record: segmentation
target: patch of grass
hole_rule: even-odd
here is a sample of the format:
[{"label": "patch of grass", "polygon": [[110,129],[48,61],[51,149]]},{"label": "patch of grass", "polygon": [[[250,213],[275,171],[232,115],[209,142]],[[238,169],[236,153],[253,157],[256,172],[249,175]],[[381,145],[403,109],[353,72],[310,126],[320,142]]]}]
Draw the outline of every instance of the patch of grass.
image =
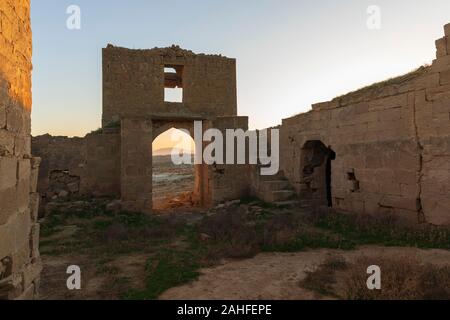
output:
[{"label": "patch of grass", "polygon": [[[306,278],[299,284],[305,288],[326,295],[342,299],[357,300],[450,300],[450,266],[440,267],[429,265],[422,265],[415,259],[408,257],[366,257],[362,256],[350,263],[345,262],[342,258],[334,257],[328,259],[314,271],[308,273]],[[381,280],[381,290],[368,290],[367,285],[367,268],[372,265],[376,265],[380,267],[382,273]]]},{"label": "patch of grass", "polygon": [[323,295],[332,296],[336,296],[333,286],[337,283],[335,272],[339,270],[348,270],[348,263],[342,257],[338,256],[332,256],[327,258],[321,266],[314,271],[308,272],[306,277],[299,284],[304,288],[316,292]]},{"label": "patch of grass", "polygon": [[333,235],[328,235],[324,233],[318,232],[310,232],[297,235],[294,239],[293,239],[284,243],[276,244],[271,244],[267,245],[262,249],[266,252],[297,252],[302,251],[308,249],[314,249],[325,248],[330,249],[351,250],[355,248],[355,243],[351,240],[343,238]]},{"label": "patch of grass", "polygon": [[370,92],[378,90],[390,85],[400,85],[408,81],[412,80],[421,76],[427,73],[430,69],[429,65],[424,65],[416,69],[403,75],[391,78],[384,81],[378,82],[362,88],[346,94],[335,98],[332,100],[337,100],[351,96],[358,95],[364,95]]},{"label": "patch of grass", "polygon": [[[111,199],[90,199],[92,200],[62,203],[53,210],[41,223],[41,238],[44,243],[51,246],[47,252],[52,255],[63,254],[70,252],[75,253],[107,254],[114,255],[123,253],[142,252],[154,247],[162,243],[176,238],[180,228],[179,223],[174,219],[152,216],[139,213],[123,212],[115,213],[106,211],[106,204]],[[77,225],[77,230],[75,234],[70,240],[64,238],[52,240],[44,239],[60,231],[67,225]]]},{"label": "patch of grass", "polygon": [[146,269],[147,273],[146,288],[142,291],[130,291],[125,297],[126,299],[135,300],[153,300],[158,298],[165,291],[173,287],[188,283],[198,278],[200,274],[198,270],[200,267],[197,257],[188,251],[165,250],[154,257],[148,260]]},{"label": "patch of grass", "polygon": [[[450,299],[450,267],[437,267],[429,265],[424,266],[414,259],[403,257],[371,257],[373,258],[362,257],[350,266],[345,282],[344,288],[341,294],[344,298],[354,300],[421,300],[425,299],[434,300],[446,300]],[[379,265],[382,271],[382,275],[381,290],[368,290],[366,285],[367,277],[364,273],[369,265]]]},{"label": "patch of grass", "polygon": [[320,215],[313,217],[312,222],[316,227],[336,233],[358,245],[368,245],[375,244],[389,246],[402,246],[424,248],[435,248],[448,249],[450,242],[450,229],[446,228],[442,228],[425,225],[420,227],[408,227],[400,225],[393,215],[381,215],[376,217],[365,215],[356,215],[332,213],[333,214]]},{"label": "patch of grass", "polygon": [[273,209],[277,208],[277,206],[271,203],[268,203],[256,197],[250,196],[246,197],[244,197],[240,199],[240,204],[257,206],[266,209]]},{"label": "patch of grass", "polygon": [[97,134],[102,134],[104,131],[104,128],[109,128],[108,129],[116,128],[120,128],[121,126],[121,122],[119,121],[114,121],[109,123],[103,127],[97,129],[90,132],[90,134],[96,135]]},{"label": "patch of grass", "polygon": [[113,121],[109,123],[104,127],[108,128],[120,128],[121,126],[121,121],[119,120],[115,121]]},{"label": "patch of grass", "polygon": [[[257,199],[250,198],[241,200],[241,206],[233,206],[221,209],[193,225],[189,225],[172,216],[161,217],[129,212],[112,213],[105,210],[105,201],[86,201],[81,210],[68,207],[52,213],[42,223],[43,244],[47,255],[69,254],[87,254],[97,260],[98,272],[109,275],[119,271],[104,265],[119,255],[137,252],[148,254],[147,272],[145,290],[139,291],[130,291],[125,297],[129,299],[155,299],[163,292],[172,287],[184,284],[196,279],[200,268],[214,265],[222,259],[235,259],[250,258],[261,252],[293,252],[317,248],[327,248],[349,250],[359,245],[370,244],[448,249],[450,241],[450,230],[427,227],[419,230],[400,227],[392,216],[381,216],[377,218],[363,216],[332,214],[306,216],[289,208],[285,210],[266,208]],[[45,237],[60,231],[65,225],[77,225],[76,234],[67,239],[46,240]],[[429,275],[426,280],[430,283],[442,280]],[[329,263],[327,269],[339,269],[338,265]],[[317,291],[330,292],[330,287],[318,288]],[[332,281],[328,276],[318,274],[317,277]],[[255,210],[251,207],[264,208]]]},{"label": "patch of grass", "polygon": [[116,275],[120,273],[120,268],[113,266],[104,265],[102,266],[97,267],[96,274],[99,275]]}]

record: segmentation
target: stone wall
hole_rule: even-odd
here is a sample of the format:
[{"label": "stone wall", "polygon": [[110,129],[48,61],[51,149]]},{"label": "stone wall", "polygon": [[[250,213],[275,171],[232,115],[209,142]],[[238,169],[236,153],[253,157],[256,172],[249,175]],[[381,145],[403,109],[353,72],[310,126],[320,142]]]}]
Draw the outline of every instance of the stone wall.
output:
[{"label": "stone wall", "polygon": [[[181,49],[175,46],[168,48],[145,50],[135,50],[116,47],[110,45],[103,50],[103,127],[126,117],[168,117],[173,119],[196,118],[204,119],[219,116],[233,116],[237,115],[236,80],[236,60],[216,55],[195,54],[190,51]],[[164,102],[164,88],[171,85],[165,83],[165,66],[173,66],[181,68],[179,84],[183,89],[183,103],[170,103]]]},{"label": "stone wall", "polygon": [[31,157],[30,136],[31,92],[31,74],[32,64],[31,60],[32,48],[30,18],[30,5],[29,0],[1,0],[0,5],[0,299],[31,299],[37,296],[41,264],[38,247],[39,241],[39,226],[37,219],[38,196],[36,192],[37,174],[40,159]]},{"label": "stone wall", "polygon": [[[206,166],[208,180],[207,185],[205,188],[209,203],[213,205],[229,200],[235,200],[250,195],[250,175],[252,166],[239,164],[232,165],[228,164],[218,164],[216,165]],[[226,160],[226,129],[242,129],[245,133],[248,129],[248,117],[219,117],[209,122],[209,123],[205,129],[212,128],[218,129],[222,132],[224,139],[224,155],[224,163]],[[237,158],[237,150],[235,146],[234,156],[235,154],[235,161]],[[245,143],[248,151],[248,142],[247,139]],[[248,158],[248,152],[246,157]]]},{"label": "stone wall", "polygon": [[[365,88],[324,103],[313,105],[312,111],[283,120],[280,134],[281,158],[282,169],[301,197],[319,200],[315,205],[328,205],[323,197],[313,197],[327,188],[323,175],[316,179],[312,178],[311,171],[326,170],[325,161],[331,162],[329,183],[333,208],[356,213],[377,214],[386,212],[395,214],[404,220],[412,223],[423,222],[439,225],[450,224],[450,39],[450,24],[445,29],[445,37],[437,41],[437,58],[430,67],[422,67],[407,75]],[[319,142],[335,156],[334,160],[323,154],[319,147],[312,151],[307,147]],[[322,163],[313,163],[323,155]]]},{"label": "stone wall", "polygon": [[[92,133],[83,138],[55,137],[48,135],[32,137],[32,153],[42,158],[39,176],[38,191],[42,198],[42,205],[56,197],[65,197],[73,195],[87,195],[98,196],[120,195],[120,135],[117,129],[109,129],[102,132]],[[74,184],[78,180],[76,189]]]},{"label": "stone wall", "polygon": [[42,158],[39,173],[38,188],[38,192],[45,198],[51,199],[59,190],[52,189],[50,194],[46,194],[49,190],[51,173],[55,171],[67,171],[69,175],[79,177],[83,176],[85,171],[86,151],[86,141],[82,138],[54,137],[47,134],[32,138],[32,154]]},{"label": "stone wall", "polygon": [[[152,212],[152,157],[151,146],[154,139],[163,132],[173,127],[188,130],[193,135],[193,120],[177,121],[138,119],[123,118],[119,128],[111,129],[105,129],[101,132],[89,134],[83,138],[54,137],[47,135],[32,138],[33,154],[38,155],[43,159],[41,166],[38,191],[41,195],[42,210],[48,201],[79,194],[92,196],[113,195],[121,197],[123,209],[133,211]],[[209,166],[205,165],[196,165],[195,186],[194,194],[202,206],[211,206],[223,201],[236,199],[249,194],[250,185],[249,176],[250,171],[248,166],[240,165],[217,165]],[[210,128],[216,128],[222,131],[225,137],[225,130],[239,128],[246,131],[248,127],[248,117],[218,117],[213,119],[203,121],[203,130]]]}]

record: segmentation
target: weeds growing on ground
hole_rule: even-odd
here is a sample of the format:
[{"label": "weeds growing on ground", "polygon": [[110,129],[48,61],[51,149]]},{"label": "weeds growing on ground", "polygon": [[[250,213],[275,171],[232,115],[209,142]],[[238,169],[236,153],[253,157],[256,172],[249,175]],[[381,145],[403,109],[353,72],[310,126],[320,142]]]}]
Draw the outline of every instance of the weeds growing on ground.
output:
[{"label": "weeds growing on ground", "polygon": [[[199,223],[192,225],[181,222],[177,217],[165,216],[151,216],[137,213],[121,212],[117,213],[107,212],[105,208],[105,202],[89,201],[82,208],[55,210],[42,221],[41,230],[42,237],[41,244],[43,254],[61,255],[70,253],[88,254],[98,261],[97,273],[120,277],[119,270],[110,268],[107,264],[117,256],[134,252],[141,252],[149,255],[146,270],[147,278],[144,291],[129,291],[124,297],[130,299],[154,299],[167,289],[192,281],[198,277],[200,268],[213,265],[223,259],[234,259],[249,258],[261,252],[293,252],[316,248],[327,248],[349,250],[361,245],[374,244],[390,246],[409,246],[425,248],[450,248],[450,230],[431,227],[415,228],[400,227],[392,216],[381,216],[377,218],[365,216],[332,214],[322,215],[307,215],[294,209],[286,209],[274,208],[255,199],[250,198],[242,201],[240,206],[227,207],[203,218]],[[305,286],[324,294],[333,294],[333,277],[326,270],[339,270],[344,267],[344,262],[331,260],[325,263],[325,267],[310,275]],[[440,283],[445,283],[447,275],[446,270],[420,270],[420,285],[438,288]],[[357,282],[349,285],[344,298],[372,298],[362,296],[358,289],[361,284]],[[55,237],[68,226],[75,226],[76,233],[68,239]],[[424,288],[425,295],[436,297],[436,292],[427,293]],[[444,296],[447,291],[439,288]],[[258,207],[256,211],[251,207]]]},{"label": "weeds growing on ground", "polygon": [[[347,262],[339,257],[333,257],[328,259],[318,268],[314,272],[309,272],[307,276],[300,284],[304,288],[326,295],[342,299],[359,300],[450,300],[450,266],[440,267],[429,265],[422,265],[415,259],[407,257],[361,257],[352,262]],[[367,290],[367,267],[375,264],[382,269],[381,283],[381,290]]]}]

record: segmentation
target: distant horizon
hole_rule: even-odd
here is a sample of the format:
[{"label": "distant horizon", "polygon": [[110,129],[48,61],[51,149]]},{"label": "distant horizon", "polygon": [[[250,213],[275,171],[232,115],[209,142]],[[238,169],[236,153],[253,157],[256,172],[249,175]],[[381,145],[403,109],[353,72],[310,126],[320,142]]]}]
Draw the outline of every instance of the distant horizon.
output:
[{"label": "distant horizon", "polygon": [[[155,149],[153,151],[153,155],[156,156],[161,156],[172,155],[170,154],[174,151],[172,150],[182,151],[183,153],[194,154],[194,151],[184,148],[178,148],[174,146],[175,147],[167,147]],[[166,152],[168,153],[165,153]]]}]

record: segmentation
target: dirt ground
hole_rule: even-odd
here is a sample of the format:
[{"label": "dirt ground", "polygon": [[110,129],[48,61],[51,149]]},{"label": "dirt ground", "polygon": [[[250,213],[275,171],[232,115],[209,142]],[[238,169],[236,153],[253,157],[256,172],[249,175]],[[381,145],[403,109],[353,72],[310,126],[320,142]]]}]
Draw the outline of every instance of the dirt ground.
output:
[{"label": "dirt ground", "polygon": [[[42,255],[44,266],[41,278],[40,299],[45,300],[115,300],[119,299],[119,294],[123,291],[125,287],[132,287],[138,289],[142,288],[145,277],[145,264],[148,256],[143,254],[127,254],[107,263],[103,270],[99,269],[97,265],[86,256],[56,256]],[[75,265],[79,266],[82,272],[81,282],[82,290],[67,290],[66,281],[69,275],[66,272],[68,266]]]},{"label": "dirt ground", "polygon": [[[300,283],[305,277],[307,272],[315,270],[327,257],[339,255],[350,261],[362,256],[377,256],[390,257],[394,256],[413,257],[423,263],[429,263],[437,266],[450,265],[450,251],[444,250],[424,250],[411,248],[367,246],[353,251],[345,251],[324,249],[293,253],[262,253],[251,259],[235,261],[227,261],[216,267],[201,270],[201,275],[198,280],[186,285],[170,289],[159,297],[163,300],[199,300],[203,299],[224,300],[230,299],[235,300],[247,299],[254,300],[271,300],[282,299],[289,300],[334,299],[308,290],[301,287]],[[106,263],[112,274],[108,274],[108,270],[99,273],[97,266],[84,257],[76,256],[43,256],[44,268],[41,281],[42,285],[40,298],[45,300],[66,299],[89,300],[118,299],[117,293],[125,287],[142,288],[145,281],[145,263],[147,258],[146,254],[126,254]],[[82,281],[82,291],[69,291],[66,287],[66,268],[73,264],[79,265],[83,270]]]},{"label": "dirt ground", "polygon": [[[141,291],[148,287],[148,267],[157,252],[186,247],[186,239],[180,239],[175,231],[180,225],[172,224],[173,220],[182,225],[193,225],[215,213],[193,207],[189,208],[178,206],[156,212],[163,220],[155,224],[147,219],[125,215],[111,215],[99,210],[95,201],[84,200],[66,204],[66,208],[57,215],[50,215],[41,222],[41,254],[44,267],[41,279],[40,298],[46,300],[105,300],[123,299],[131,291]],[[299,250],[293,253],[262,253],[247,259],[233,260],[229,258],[220,259],[213,267],[201,269],[198,280],[178,287],[173,287],[159,295],[159,299],[191,299],[237,299],[263,300],[282,299],[293,300],[330,299],[334,298],[303,288],[301,282],[306,278],[308,273],[319,269],[322,263],[331,257],[340,256],[350,263],[362,257],[398,257],[413,258],[420,263],[438,266],[450,265],[450,251],[438,249],[419,249],[411,247],[386,247],[373,245],[355,247],[350,251],[322,249]],[[193,188],[193,166],[173,169],[165,157],[156,157],[154,181],[155,185],[154,196],[164,202],[169,198],[181,198]],[[66,271],[71,264],[81,267],[82,290],[67,290],[66,281],[69,276]],[[272,209],[249,204],[241,204],[252,218],[261,219]],[[342,235],[331,237],[328,230],[315,235],[317,241],[326,246],[339,240]],[[218,218],[212,229],[222,228],[224,223],[234,222]],[[280,219],[281,226],[291,226],[291,220]],[[248,248],[244,246],[233,247],[231,251]],[[244,235],[250,229],[238,229]],[[246,237],[238,237],[237,241],[246,241]],[[146,228],[138,229],[144,223]],[[208,239],[210,235],[200,234]],[[167,218],[168,224],[161,223]],[[302,241],[311,239],[308,232],[308,237]],[[216,230],[209,230],[213,235]],[[178,271],[172,272],[178,276]],[[231,208],[222,210],[236,210]]]},{"label": "dirt ground", "polygon": [[243,299],[258,300],[274,300],[278,299],[291,300],[332,299],[331,297],[323,296],[300,287],[300,281],[304,279],[307,271],[312,271],[320,265],[327,257],[339,255],[350,261],[362,256],[374,256],[393,257],[397,256],[412,257],[423,263],[429,263],[437,266],[450,265],[450,251],[442,250],[423,250],[412,248],[406,248],[394,247],[390,248],[371,246],[352,251],[344,251],[323,249],[294,253],[269,253],[261,254],[252,259],[230,262],[214,268],[202,270],[202,276],[196,282],[166,291],[160,298],[164,300],[178,299],[195,300],[207,299],[220,300],[239,300]]},{"label": "dirt ground", "polygon": [[193,165],[185,165],[175,166],[172,164],[170,156],[155,156],[153,159],[153,207],[157,210],[163,210],[175,207],[182,207],[187,205],[191,205],[190,200],[190,196],[194,189],[194,176],[195,170]]}]

